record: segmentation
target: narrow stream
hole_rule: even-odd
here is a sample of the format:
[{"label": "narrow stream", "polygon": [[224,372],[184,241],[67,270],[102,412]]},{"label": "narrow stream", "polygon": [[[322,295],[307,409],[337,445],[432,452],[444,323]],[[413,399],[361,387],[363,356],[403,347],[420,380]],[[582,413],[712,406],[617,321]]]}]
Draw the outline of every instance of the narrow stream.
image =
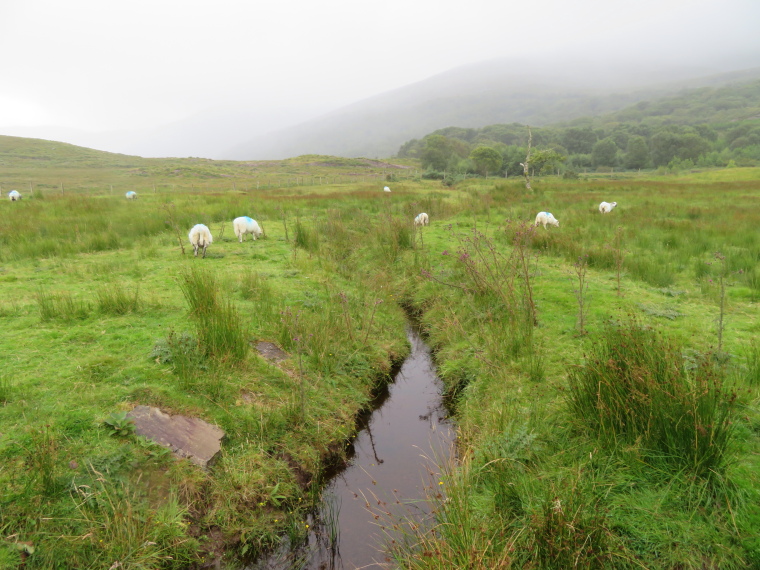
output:
[{"label": "narrow stream", "polygon": [[348,466],[333,477],[325,489],[323,506],[313,520],[315,531],[309,534],[307,543],[293,548],[286,545],[267,559],[247,567],[251,570],[298,568],[305,570],[342,570],[392,568],[382,548],[388,539],[388,512],[395,519],[412,517],[423,526],[428,520],[431,507],[426,500],[426,492],[437,489],[439,480],[438,467],[452,452],[456,426],[448,419],[441,397],[441,388],[429,350],[416,331],[410,328],[407,333],[412,349],[387,391],[378,397],[375,410],[359,426],[359,432],[352,445],[352,454]]}]

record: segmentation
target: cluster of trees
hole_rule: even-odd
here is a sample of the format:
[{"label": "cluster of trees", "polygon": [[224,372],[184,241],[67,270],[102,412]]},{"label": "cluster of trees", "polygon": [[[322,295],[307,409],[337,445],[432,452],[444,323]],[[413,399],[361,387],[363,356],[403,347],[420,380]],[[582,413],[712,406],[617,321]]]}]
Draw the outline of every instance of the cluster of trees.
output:
[{"label": "cluster of trees", "polygon": [[[706,88],[655,103],[644,102],[619,112],[596,118],[581,119],[566,124],[532,128],[531,168],[534,174],[563,170],[616,169],[683,168],[725,166],[731,164],[751,166],[760,165],[760,80],[742,86],[717,89]],[[438,130],[422,138],[409,141],[400,148],[397,156],[419,158],[426,169],[462,173],[521,175],[527,152],[528,131],[525,125],[515,123],[473,128],[450,127]]]}]

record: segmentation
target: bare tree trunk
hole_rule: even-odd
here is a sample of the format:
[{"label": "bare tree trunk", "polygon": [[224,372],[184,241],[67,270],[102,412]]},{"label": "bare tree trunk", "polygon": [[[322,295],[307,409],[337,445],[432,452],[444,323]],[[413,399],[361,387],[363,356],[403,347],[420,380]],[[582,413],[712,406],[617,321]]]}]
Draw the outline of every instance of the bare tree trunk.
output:
[{"label": "bare tree trunk", "polygon": [[529,125],[528,130],[529,137],[526,158],[524,163],[520,163],[523,167],[523,174],[525,178],[526,184],[526,189],[531,190],[530,180],[529,175],[529,170],[531,147],[532,139],[532,135]]}]

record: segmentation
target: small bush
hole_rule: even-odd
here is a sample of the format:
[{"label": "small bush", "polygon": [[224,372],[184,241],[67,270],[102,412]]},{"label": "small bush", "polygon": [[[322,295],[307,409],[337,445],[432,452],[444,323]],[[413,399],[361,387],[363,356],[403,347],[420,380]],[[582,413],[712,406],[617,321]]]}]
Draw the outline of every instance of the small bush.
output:
[{"label": "small bush", "polygon": [[562,178],[566,180],[575,180],[579,179],[579,175],[576,171],[572,170],[567,170],[563,173]]}]

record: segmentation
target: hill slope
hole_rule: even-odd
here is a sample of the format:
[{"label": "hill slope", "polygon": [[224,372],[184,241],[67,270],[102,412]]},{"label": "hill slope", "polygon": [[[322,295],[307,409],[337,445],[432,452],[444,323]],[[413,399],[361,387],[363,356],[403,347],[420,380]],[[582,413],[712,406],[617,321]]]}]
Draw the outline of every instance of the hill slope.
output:
[{"label": "hill slope", "polygon": [[749,80],[760,76],[760,69],[709,76],[711,70],[624,65],[614,68],[554,62],[534,65],[526,72],[525,61],[495,60],[458,68],[412,85],[368,99],[303,124],[258,137],[229,151],[225,156],[233,159],[278,158],[313,152],[343,156],[392,156],[403,142],[447,126],[481,127],[488,124],[517,122],[541,125],[608,113],[625,108],[635,103],[677,93],[682,88],[724,84],[731,81]]}]

